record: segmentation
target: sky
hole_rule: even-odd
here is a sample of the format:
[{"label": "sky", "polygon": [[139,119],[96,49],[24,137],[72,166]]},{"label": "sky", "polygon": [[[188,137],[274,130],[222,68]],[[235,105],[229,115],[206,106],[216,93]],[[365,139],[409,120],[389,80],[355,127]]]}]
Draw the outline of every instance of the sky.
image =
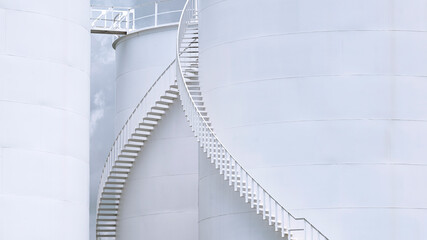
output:
[{"label": "sky", "polygon": [[[115,138],[114,133],[115,97],[115,55],[113,47],[112,49],[113,36],[107,35],[91,34],[91,108],[90,131],[90,239],[95,240],[95,230],[96,200],[98,192],[98,186],[104,164],[109,151]],[[110,6],[131,6],[136,4],[136,0],[118,0],[114,1],[108,0],[92,0],[91,5]]]},{"label": "sky", "polygon": [[95,228],[96,203],[96,199],[98,191],[98,185],[101,175],[103,166],[110,148],[114,140],[114,124],[115,102],[115,60],[114,51],[111,46],[112,40],[112,36],[102,35],[92,35],[91,40],[92,47],[91,52],[91,107],[90,130],[90,227],[91,239],[95,240],[94,226]]}]

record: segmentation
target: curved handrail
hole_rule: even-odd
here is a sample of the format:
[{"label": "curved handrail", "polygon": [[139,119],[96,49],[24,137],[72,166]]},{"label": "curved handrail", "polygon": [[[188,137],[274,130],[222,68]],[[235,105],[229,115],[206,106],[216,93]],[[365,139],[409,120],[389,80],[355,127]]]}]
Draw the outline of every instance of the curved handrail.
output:
[{"label": "curved handrail", "polygon": [[224,179],[229,181],[229,185],[234,185],[234,191],[240,191],[240,196],[244,196],[246,202],[250,202],[252,208],[256,207],[257,213],[262,213],[264,219],[268,219],[270,225],[275,224],[275,230],[281,229],[283,237],[292,235],[301,237],[301,239],[307,239],[328,240],[328,238],[304,218],[296,218],[288,211],[263,188],[242,166],[232,155],[216,135],[199,110],[193,98],[185,81],[180,56],[181,43],[188,26],[188,23],[197,21],[197,0],[187,0],[180,19],[178,30],[176,48],[177,46],[177,79],[180,96],[185,113],[192,129],[200,144],[205,150],[212,163],[220,170],[220,174],[224,174]]},{"label": "curved handrail", "polygon": [[118,134],[110,150],[105,163],[104,166],[98,190],[97,205],[97,209],[96,213],[98,216],[98,210],[103,192],[105,186],[108,178],[118,158],[118,156],[126,143],[126,141],[130,138],[132,133],[134,133],[137,126],[142,120],[143,116],[144,117],[153,105],[154,107],[157,99],[162,94],[151,94],[154,92],[163,92],[176,82],[176,74],[174,71],[174,66],[176,62],[176,58],[168,66],[165,71],[161,74],[151,86],[132,112],[122,128]]}]

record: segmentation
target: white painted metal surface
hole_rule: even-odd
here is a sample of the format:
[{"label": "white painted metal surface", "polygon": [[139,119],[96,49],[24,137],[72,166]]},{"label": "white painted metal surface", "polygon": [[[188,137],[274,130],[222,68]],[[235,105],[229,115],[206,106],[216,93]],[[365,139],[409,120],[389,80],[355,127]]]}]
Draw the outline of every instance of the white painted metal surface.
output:
[{"label": "white painted metal surface", "polygon": [[96,228],[97,234],[97,239],[115,239],[117,230],[117,219],[121,196],[127,179],[131,169],[144,145],[145,142],[149,137],[157,124],[178,94],[175,77],[175,60],[169,66],[152,85],[140,101],[120,131],[112,147],[105,163],[99,187],[98,195],[97,210],[97,224]]},{"label": "white painted metal surface", "polygon": [[144,150],[139,154],[126,182],[120,203],[120,212],[118,218],[117,240],[158,239],[175,239],[198,240],[198,175],[197,154],[198,146],[185,118],[179,99],[176,98],[144,144]]},{"label": "white painted metal surface", "polygon": [[[178,62],[177,67],[178,84],[182,105],[190,125],[201,147],[207,155],[207,157],[217,170],[218,175],[223,175],[223,179],[227,182],[242,199],[242,204],[247,203],[254,213],[261,215],[264,220],[270,225],[274,226],[269,230],[279,232],[278,236],[288,240],[295,239],[305,239],[327,240],[328,238],[309,222],[303,218],[296,218],[289,212],[262,186],[245,169],[231,154],[221,142],[211,127],[207,108],[205,107],[199,80],[199,69],[198,62],[199,54],[197,0],[188,0],[184,9],[180,21],[177,40],[177,58]],[[223,225],[221,219],[227,219],[225,215],[218,213],[229,204],[223,201],[224,206],[211,207],[208,216],[203,216],[200,222],[203,227],[199,229],[199,237],[210,239],[215,235],[212,231],[216,231]],[[234,232],[224,233],[225,239],[235,239],[237,235]],[[249,225],[239,224],[241,231],[249,231]],[[248,238],[246,234],[237,234],[239,238],[244,239]],[[201,196],[201,198],[209,198],[212,196]],[[201,193],[212,193],[208,190]],[[206,204],[199,207],[207,207]],[[211,220],[216,218],[216,222]],[[215,180],[210,182],[214,184]],[[263,229],[260,225],[259,229]]]},{"label": "white painted metal surface", "polygon": [[116,134],[118,133],[133,110],[140,100],[142,95],[150,88],[153,83],[175,57],[175,42],[177,25],[174,24],[161,27],[157,27],[148,29],[131,34],[118,39],[114,44],[116,51],[116,64],[117,68],[116,89],[116,107],[115,130]]},{"label": "white painted metal surface", "polygon": [[200,83],[206,106],[218,137],[248,171],[281,203],[297,216],[304,216],[331,239],[424,239],[427,234],[427,195],[424,186],[427,181],[427,147],[427,113],[426,109],[427,77],[427,21],[426,16],[427,0],[408,1],[330,0],[326,1],[298,0],[283,1],[279,0],[200,0]]},{"label": "white painted metal surface", "polygon": [[1,0],[0,5],[0,240],[58,240],[86,240],[89,235],[89,105],[89,73],[90,49],[89,0],[53,0],[35,1],[31,0],[9,1]]}]

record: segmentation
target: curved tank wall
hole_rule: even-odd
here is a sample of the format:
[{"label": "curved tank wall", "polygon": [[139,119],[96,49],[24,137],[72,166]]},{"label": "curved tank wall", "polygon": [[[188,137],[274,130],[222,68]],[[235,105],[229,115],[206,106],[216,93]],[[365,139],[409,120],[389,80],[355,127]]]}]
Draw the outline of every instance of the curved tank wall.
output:
[{"label": "curved tank wall", "polygon": [[244,198],[240,197],[239,193],[235,192],[232,186],[229,186],[228,181],[224,181],[223,175],[219,175],[218,171],[208,158],[205,152],[200,148],[198,149],[199,167],[199,225],[199,240],[234,240],[238,239],[253,240],[279,240],[283,240],[280,230],[276,232],[274,226],[268,224],[268,221],[263,220],[262,215],[258,215],[255,210],[251,208],[250,204],[245,202]]},{"label": "curved tank wall", "polygon": [[197,153],[198,145],[186,120],[178,98],[171,106],[145,143],[143,149],[130,173],[124,189],[120,204],[117,227],[117,240],[155,239],[198,240],[198,176]]},{"label": "curved tank wall", "polygon": [[172,61],[176,56],[176,39],[177,23],[165,26],[147,29],[129,35],[118,39],[114,44],[116,51],[116,69],[117,73],[116,80],[116,109],[115,132],[118,133],[138,103],[154,82]]},{"label": "curved tank wall", "polygon": [[427,235],[427,194],[423,187],[427,181],[427,149],[424,145],[427,141],[427,69],[424,65],[427,61],[427,0],[404,1],[332,0],[323,1],[307,0],[200,0],[200,81],[207,109],[218,136],[232,153],[265,188],[296,216],[308,219],[331,239],[392,239],[407,238],[421,240]]},{"label": "curved tank wall", "polygon": [[0,1],[0,153],[0,239],[22,240],[26,239],[43,240],[65,239],[69,240],[88,239],[89,195],[89,83],[90,40],[89,31],[89,0],[45,0],[41,1],[21,0],[19,1]]}]

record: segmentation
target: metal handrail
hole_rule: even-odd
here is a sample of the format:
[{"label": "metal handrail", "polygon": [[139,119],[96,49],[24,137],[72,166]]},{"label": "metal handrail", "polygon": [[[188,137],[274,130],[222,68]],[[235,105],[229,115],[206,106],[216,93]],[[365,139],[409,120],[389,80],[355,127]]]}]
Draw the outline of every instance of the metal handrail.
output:
[{"label": "metal handrail", "polygon": [[195,135],[211,160],[219,170],[220,174],[224,174],[224,179],[229,181],[229,185],[234,185],[234,190],[240,192],[240,196],[244,196],[246,202],[251,204],[251,207],[255,207],[257,213],[262,213],[263,218],[268,220],[270,225],[274,224],[276,230],[281,230],[282,236],[290,239],[290,235],[306,240],[328,240],[328,238],[304,218],[296,218],[288,211],[263,188],[242,166],[232,155],[218,138],[201,113],[198,109],[187,86],[182,69],[181,58],[181,42],[190,22],[197,22],[197,0],[187,0],[179,22],[176,46],[177,48],[177,79],[180,96],[185,113],[192,129]]},{"label": "metal handrail", "polygon": [[[149,3],[144,3],[131,7],[98,6],[92,5],[92,16],[90,17],[92,30],[93,33],[126,34],[149,27],[155,27],[162,26],[166,24],[178,23],[178,18],[182,10],[183,9],[175,9],[159,11],[162,7],[164,3],[170,2],[173,0],[159,0]],[[150,11],[145,15],[137,16],[140,8]],[[160,19],[165,16],[165,17],[170,16],[166,19]]]},{"label": "metal handrail", "polygon": [[142,120],[156,103],[155,103],[162,94],[172,85],[176,82],[175,64],[176,60],[173,61],[151,86],[136,106],[115,139],[110,150],[105,163],[101,177],[98,190],[97,207],[97,216],[98,214],[98,210],[105,185],[115,164],[118,159],[118,156],[124,148],[127,141],[136,130],[136,128]]}]

